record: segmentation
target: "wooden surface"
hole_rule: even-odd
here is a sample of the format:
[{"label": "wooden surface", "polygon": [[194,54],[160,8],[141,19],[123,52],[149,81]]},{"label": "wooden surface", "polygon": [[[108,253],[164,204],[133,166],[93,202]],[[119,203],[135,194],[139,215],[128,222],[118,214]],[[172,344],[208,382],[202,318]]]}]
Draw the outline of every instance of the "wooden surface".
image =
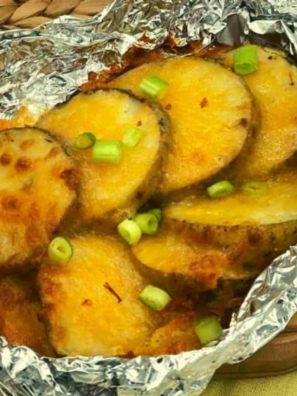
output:
[{"label": "wooden surface", "polygon": [[233,365],[224,365],[216,374],[216,378],[226,379],[239,378],[254,378],[259,377],[281,375],[292,371],[297,370],[297,315],[295,315],[283,333],[278,336],[249,359],[241,363]]}]

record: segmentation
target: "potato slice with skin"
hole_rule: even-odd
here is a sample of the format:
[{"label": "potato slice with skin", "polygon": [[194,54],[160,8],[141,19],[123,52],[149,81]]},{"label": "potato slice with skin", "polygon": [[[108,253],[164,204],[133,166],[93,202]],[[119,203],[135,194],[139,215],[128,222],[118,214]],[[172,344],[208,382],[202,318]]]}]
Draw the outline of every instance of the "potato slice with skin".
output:
[{"label": "potato slice with skin", "polygon": [[[256,72],[248,75],[242,76],[252,93],[255,99],[255,105],[259,109],[261,116],[261,121],[255,129],[255,133],[251,140],[247,149],[237,158],[236,165],[232,171],[232,175],[236,178],[241,180],[249,178],[267,178],[271,172],[293,155],[297,148],[297,125],[296,108],[295,104],[297,96],[297,68],[287,60],[284,53],[271,48],[267,48],[257,47],[258,68]],[[219,56],[219,61],[229,68],[233,67],[233,57],[234,51],[229,51]]]},{"label": "potato slice with skin", "polygon": [[274,180],[267,181],[268,190],[266,194],[257,198],[246,195],[239,191],[228,197],[220,199],[211,199],[206,197],[190,198],[186,201],[169,206],[164,212],[164,216],[176,232],[187,229],[199,243],[210,243],[228,253],[229,260],[223,271],[222,277],[226,279],[231,278],[247,277],[248,274],[254,275],[260,272],[273,258],[286,251],[289,247],[297,242],[297,190],[296,175],[288,173]]},{"label": "potato slice with skin", "polygon": [[227,265],[228,258],[225,253],[209,243],[202,242],[200,243],[189,233],[184,231],[181,226],[178,233],[171,229],[171,224],[166,221],[167,224],[163,224],[161,230],[157,235],[144,237],[139,243],[132,248],[135,257],[146,267],[147,275],[153,278],[160,286],[165,288],[175,294],[188,294],[198,291],[203,291],[216,288],[218,280],[222,276],[223,270]]},{"label": "potato slice with skin", "polygon": [[66,154],[61,146],[45,131],[35,128],[8,129],[0,133],[0,176],[1,180],[0,195],[0,241],[1,245],[0,258],[0,273],[9,272],[16,269],[21,269],[25,270],[38,264],[41,255],[45,250],[53,232],[59,224],[66,211],[72,204],[76,196],[75,187],[74,165],[70,157]]},{"label": "potato slice with skin", "polygon": [[167,193],[204,180],[217,173],[235,159],[241,150],[247,137],[251,121],[252,106],[250,94],[242,80],[237,76],[218,64],[198,58],[190,57],[169,59],[164,61],[146,64],[126,73],[112,81],[111,86],[128,89],[138,94],[141,81],[152,74],[170,84],[165,95],[159,102],[168,112],[172,126],[173,134],[173,146],[170,152],[165,170],[165,178],[158,191],[162,193]]},{"label": "potato slice with skin", "polygon": [[155,330],[150,339],[136,349],[136,355],[142,355],[157,356],[171,354],[176,354],[187,351],[196,350],[202,347],[194,330],[196,318],[193,313],[184,314],[180,313],[163,326]]},{"label": "potato slice with skin", "polygon": [[54,352],[48,341],[45,327],[39,318],[41,306],[35,282],[35,275],[29,275],[25,277],[10,276],[2,278],[0,282],[0,334],[6,338],[11,345],[21,345],[29,347],[35,351],[45,356],[54,356]]},{"label": "potato slice with skin", "polygon": [[[42,117],[37,125],[49,129],[66,144],[77,160],[81,183],[79,196],[81,208],[81,213],[85,219],[107,218],[117,221],[134,214],[138,207],[146,201],[154,191],[157,184],[162,176],[162,160],[166,152],[165,142],[168,135],[165,131],[168,126],[166,116],[157,105],[151,105],[129,93],[113,89],[107,89],[82,93],[78,94],[64,104],[58,106]],[[120,164],[102,164],[94,163],[92,159],[92,150],[77,151],[74,147],[76,137],[83,132],[92,132],[97,139],[122,141],[125,131],[131,127],[138,127],[145,133],[137,146],[132,148],[124,147]]]},{"label": "potato slice with skin", "polygon": [[71,356],[80,355],[92,356],[101,355],[106,356],[125,355],[131,353],[151,335],[161,315],[152,311],[139,301],[138,296],[147,284],[136,269],[133,257],[127,248],[114,237],[82,236],[70,239],[74,251],[73,256],[67,265],[61,265],[49,262],[43,265],[39,274],[39,286],[46,320],[49,326],[51,342],[58,354]]}]

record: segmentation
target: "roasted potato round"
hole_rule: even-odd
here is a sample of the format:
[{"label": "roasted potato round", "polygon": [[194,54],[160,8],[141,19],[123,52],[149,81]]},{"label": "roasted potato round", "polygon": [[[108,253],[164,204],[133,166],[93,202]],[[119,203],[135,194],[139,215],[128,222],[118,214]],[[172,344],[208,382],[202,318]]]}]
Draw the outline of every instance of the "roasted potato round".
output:
[{"label": "roasted potato round", "polygon": [[6,276],[0,280],[0,334],[6,338],[11,345],[21,345],[26,346],[45,356],[53,356],[55,355],[47,337],[45,326],[40,320],[41,306],[35,281],[35,275],[31,274],[26,276]]},{"label": "roasted potato round", "polygon": [[48,132],[35,128],[6,129],[0,133],[0,177],[1,181],[0,190],[0,240],[1,244],[0,259],[0,272],[8,272],[19,269],[26,270],[38,264],[40,257],[47,245],[53,233],[67,210],[72,204],[76,196],[75,189],[75,172],[73,162],[63,149]]},{"label": "roasted potato round", "polygon": [[296,175],[292,173],[287,173],[267,182],[267,192],[261,196],[250,196],[243,192],[239,186],[234,194],[224,198],[214,199],[204,196],[190,198],[186,201],[171,205],[164,211],[164,215],[172,228],[178,233],[182,230],[191,234],[199,244],[210,244],[227,253],[228,260],[222,271],[221,278],[228,279],[246,277],[258,274],[273,258],[286,251],[289,247],[297,242],[297,208],[296,204],[297,192]]},{"label": "roasted potato round", "polygon": [[138,296],[146,285],[145,279],[140,275],[135,266],[135,262],[128,249],[114,237],[82,237],[70,238],[70,242],[73,247],[73,256],[68,264],[63,265],[52,262],[44,263],[39,273],[38,282],[44,309],[45,319],[49,326],[52,345],[58,354],[71,356],[80,355],[93,356],[100,355],[107,356],[124,355],[135,352],[136,348],[144,342],[152,333],[157,323],[158,314],[152,311],[139,301]]},{"label": "roasted potato round", "polygon": [[[168,136],[168,124],[166,116],[157,105],[151,105],[129,93],[119,90],[109,89],[80,93],[64,104],[58,106],[43,116],[38,123],[39,127],[47,128],[66,145],[77,161],[80,180],[79,200],[82,217],[87,220],[102,218],[119,221],[123,218],[134,214],[138,207],[148,199],[154,191],[162,176],[162,161],[167,152],[165,142]],[[85,132],[91,132],[97,139],[122,141],[126,131],[131,127],[137,127],[143,131],[143,135],[138,145],[132,148],[124,147],[122,151],[122,157],[119,164],[101,163],[95,163],[92,158],[92,150],[75,150],[76,137]]]},{"label": "roasted potato round", "polygon": [[[297,68],[287,59],[285,54],[272,48],[261,47],[257,47],[257,71],[251,74],[242,76],[249,88],[255,100],[255,105],[259,112],[261,121],[256,125],[253,136],[250,140],[247,148],[238,158],[232,173],[236,178],[241,180],[251,178],[266,178],[295,152],[297,148],[297,122],[295,105],[297,94]],[[232,68],[234,51],[228,51],[220,56],[219,61],[228,67]]]},{"label": "roasted potato round", "polygon": [[158,101],[168,112],[172,126],[173,134],[173,145],[170,151],[165,169],[165,177],[163,183],[159,185],[158,191],[163,194],[177,190],[206,179],[215,174],[228,165],[235,159],[241,150],[248,135],[251,123],[252,105],[251,96],[242,79],[218,64],[198,58],[191,57],[170,59],[159,62],[146,64],[130,71],[115,79],[111,84],[114,87],[129,89],[140,95],[140,84],[144,78],[154,75],[169,84],[167,93]]}]

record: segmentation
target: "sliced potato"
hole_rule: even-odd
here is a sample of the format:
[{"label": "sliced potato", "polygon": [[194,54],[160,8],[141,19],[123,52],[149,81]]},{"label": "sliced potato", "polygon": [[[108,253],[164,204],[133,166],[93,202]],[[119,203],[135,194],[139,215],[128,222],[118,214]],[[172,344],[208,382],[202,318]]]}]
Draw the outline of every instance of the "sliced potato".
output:
[{"label": "sliced potato", "polygon": [[11,345],[21,345],[29,347],[35,351],[45,356],[54,356],[54,352],[48,341],[45,327],[39,318],[41,309],[41,305],[35,283],[35,276],[30,275],[22,278],[14,276],[3,277],[0,281],[0,334],[6,338]]},{"label": "sliced potato", "polygon": [[[239,157],[234,172],[235,177],[240,179],[266,177],[275,169],[290,157],[297,150],[297,125],[296,108],[295,104],[297,96],[297,68],[287,60],[284,53],[275,50],[271,48],[265,48],[257,47],[258,67],[257,71],[243,77],[246,83],[249,87],[255,99],[255,104],[260,113],[261,121],[256,128],[254,135],[249,143],[249,147]],[[226,66],[233,67],[233,57],[234,51],[230,51],[220,56],[219,60]]]},{"label": "sliced potato", "polygon": [[157,356],[171,354],[176,354],[187,351],[195,350],[201,348],[201,345],[195,333],[194,327],[195,325],[195,315],[192,313],[188,314],[182,313],[177,315],[166,324],[156,329],[149,340],[137,348],[136,355],[142,355]]},{"label": "sliced potato", "polygon": [[[134,213],[150,196],[153,192],[162,175],[162,159],[166,152],[164,143],[167,124],[166,117],[158,107],[147,103],[124,91],[110,89],[78,94],[68,102],[55,108],[40,119],[38,125],[48,129],[64,142],[77,160],[81,184],[79,196],[82,214],[86,219],[108,218],[117,221]],[[92,132],[97,139],[122,141],[125,131],[131,127],[139,127],[144,133],[138,145],[132,148],[124,147],[121,160],[119,164],[94,163],[92,159],[92,150],[77,151],[74,147],[75,141],[78,135],[85,132]]]},{"label": "sliced potato", "polygon": [[0,133],[0,240],[1,245],[0,256],[0,272],[9,271],[16,269],[27,269],[37,264],[40,256],[46,248],[53,232],[59,224],[66,211],[74,201],[76,194],[74,189],[75,183],[74,165],[70,157],[66,155],[61,146],[45,131],[35,128],[8,129]]},{"label": "sliced potato", "polygon": [[264,268],[273,258],[286,251],[289,247],[297,242],[297,190],[296,175],[289,173],[267,182],[267,193],[260,197],[255,197],[247,195],[240,191],[228,197],[219,199],[212,199],[207,197],[191,198],[186,201],[172,205],[164,211],[164,215],[176,232],[185,228],[196,237],[200,243],[210,243],[228,253],[229,260],[222,274],[222,278],[234,278],[245,277],[254,275]]},{"label": "sliced potato", "polygon": [[112,86],[122,88],[129,89],[138,94],[141,81],[152,74],[170,84],[164,97],[159,101],[168,112],[172,126],[174,143],[166,165],[164,182],[159,186],[159,192],[164,193],[170,192],[204,180],[217,173],[237,157],[243,146],[250,128],[252,108],[251,97],[242,80],[237,76],[218,64],[204,60],[200,58],[188,57],[190,58],[177,58],[143,65],[120,76],[112,82]]},{"label": "sliced potato", "polygon": [[203,291],[216,288],[218,280],[220,279],[228,262],[228,256],[223,252],[210,243],[201,242],[188,232],[181,229],[177,232],[171,229],[170,224],[163,224],[161,231],[157,235],[144,237],[137,245],[133,247],[133,252],[135,256],[140,262],[146,266],[147,272],[160,286],[165,287],[174,293],[191,293],[198,290]]},{"label": "sliced potato", "polygon": [[70,240],[74,251],[73,256],[67,266],[53,263],[45,263],[42,267],[39,274],[39,286],[44,307],[45,316],[50,328],[50,338],[55,350],[58,354],[71,356],[80,355],[92,356],[101,355],[106,356],[125,355],[131,353],[149,337],[153,331],[159,315],[152,311],[139,301],[138,296],[146,285],[145,281],[134,266],[135,262],[128,249],[113,237],[77,237]]}]

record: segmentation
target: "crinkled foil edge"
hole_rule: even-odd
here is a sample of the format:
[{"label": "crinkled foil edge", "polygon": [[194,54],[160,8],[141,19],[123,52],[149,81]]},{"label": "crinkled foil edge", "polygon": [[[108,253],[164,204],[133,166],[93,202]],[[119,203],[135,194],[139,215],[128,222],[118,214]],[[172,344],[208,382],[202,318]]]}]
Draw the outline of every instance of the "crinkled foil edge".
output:
[{"label": "crinkled foil edge", "polygon": [[[117,0],[99,14],[86,20],[64,16],[33,30],[8,31],[0,34],[0,118],[12,118],[22,105],[37,113],[63,101],[87,81],[89,73],[107,71],[114,65],[122,65],[126,53],[133,48],[150,51],[160,47],[166,52],[170,47],[170,56],[174,56],[174,48],[182,48],[193,42],[200,41],[200,48],[207,47],[214,42],[225,45],[238,45],[248,40],[266,40],[282,48],[295,59],[297,55],[297,19],[296,6],[289,0],[248,0],[244,2],[237,0],[187,0],[139,1]],[[52,359],[41,357],[28,348],[10,346],[4,338],[0,337],[0,389],[3,395],[153,395],[160,396],[199,395],[206,387],[216,370],[225,363],[235,364],[249,357],[284,329],[289,320],[297,310],[297,247],[292,247],[289,251],[277,259],[258,277],[237,314],[233,316],[232,322],[217,345],[173,356],[169,355],[157,358],[141,357],[129,360],[119,358],[85,357]]]}]

